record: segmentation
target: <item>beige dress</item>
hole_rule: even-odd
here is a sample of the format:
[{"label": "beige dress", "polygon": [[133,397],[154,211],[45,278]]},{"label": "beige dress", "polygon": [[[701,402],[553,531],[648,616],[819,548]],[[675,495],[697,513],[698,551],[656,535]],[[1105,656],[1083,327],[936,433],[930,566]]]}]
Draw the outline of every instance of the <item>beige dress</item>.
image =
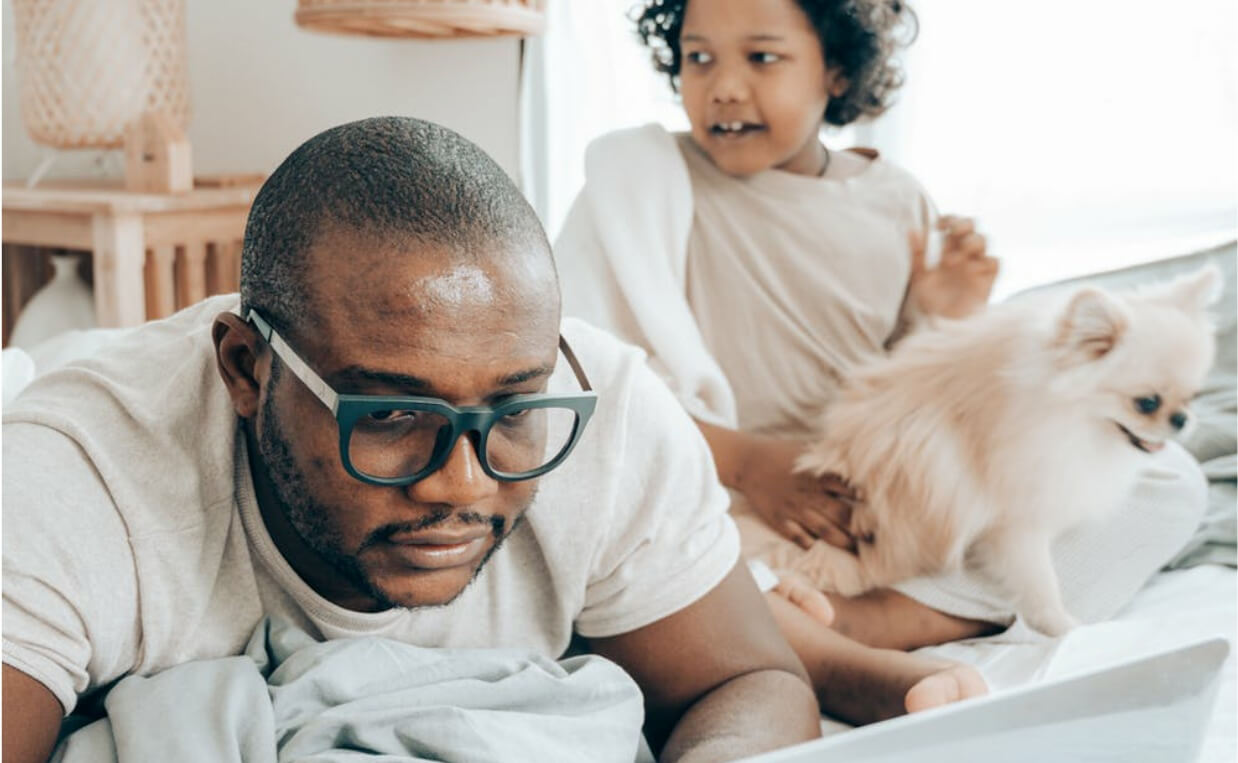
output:
[{"label": "beige dress", "polygon": [[[676,136],[688,170],[694,201],[694,215],[687,249],[686,295],[705,342],[726,375],[735,396],[740,430],[799,439],[814,437],[825,408],[852,367],[885,352],[886,342],[895,329],[910,275],[908,233],[926,228],[931,207],[912,176],[867,149],[856,151],[870,161],[862,173],[842,180],[803,176],[773,169],[742,180],[721,172],[687,134]],[[740,531],[745,556],[792,568],[802,551],[753,514],[742,494],[732,490],[732,512]]]},{"label": "beige dress", "polygon": [[851,367],[881,352],[896,325],[910,273],[908,234],[926,227],[931,208],[914,178],[870,151],[861,151],[871,161],[866,171],[841,181],[770,170],[741,180],[719,171],[686,134],[677,138],[693,185],[694,213],[688,245],[686,276],[687,298],[706,344],[732,385],[741,430],[798,438],[811,437],[824,408]]}]

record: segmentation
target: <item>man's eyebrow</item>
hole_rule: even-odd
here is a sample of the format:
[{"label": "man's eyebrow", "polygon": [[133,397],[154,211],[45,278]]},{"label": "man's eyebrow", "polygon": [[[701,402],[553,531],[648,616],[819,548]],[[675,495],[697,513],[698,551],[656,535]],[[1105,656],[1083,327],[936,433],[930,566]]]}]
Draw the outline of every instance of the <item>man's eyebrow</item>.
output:
[{"label": "man's eyebrow", "polygon": [[359,366],[349,366],[329,375],[325,380],[333,387],[338,386],[361,383],[376,383],[388,386],[420,391],[430,389],[432,386],[428,380],[412,375],[371,369]]},{"label": "man's eyebrow", "polygon": [[[434,387],[429,381],[418,376],[393,372],[375,370],[359,366],[350,366],[329,375],[326,381],[332,386],[342,386],[361,383],[375,383],[392,387],[420,391],[430,390]],[[506,387],[518,385],[536,379],[548,376],[554,371],[554,365],[544,365],[516,372],[499,378],[496,383],[498,387]]]},{"label": "man's eyebrow", "polygon": [[501,387],[513,386],[527,382],[531,380],[547,376],[549,376],[553,371],[555,367],[548,365],[541,366],[521,371],[502,377],[498,381],[498,385]]}]

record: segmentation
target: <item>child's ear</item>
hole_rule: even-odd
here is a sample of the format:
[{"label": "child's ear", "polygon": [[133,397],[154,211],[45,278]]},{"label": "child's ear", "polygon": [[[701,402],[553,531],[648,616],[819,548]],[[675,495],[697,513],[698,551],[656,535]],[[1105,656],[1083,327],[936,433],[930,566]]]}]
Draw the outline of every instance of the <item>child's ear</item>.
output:
[{"label": "child's ear", "polygon": [[849,79],[841,75],[841,67],[835,67],[827,69],[827,92],[831,98],[838,98],[844,95],[849,88],[850,84]]},{"label": "child's ear", "polygon": [[1124,306],[1104,291],[1094,288],[1084,288],[1077,292],[1070,300],[1058,323],[1055,344],[1066,352],[1066,358],[1084,362],[1096,360],[1109,353],[1121,338],[1130,322]]}]

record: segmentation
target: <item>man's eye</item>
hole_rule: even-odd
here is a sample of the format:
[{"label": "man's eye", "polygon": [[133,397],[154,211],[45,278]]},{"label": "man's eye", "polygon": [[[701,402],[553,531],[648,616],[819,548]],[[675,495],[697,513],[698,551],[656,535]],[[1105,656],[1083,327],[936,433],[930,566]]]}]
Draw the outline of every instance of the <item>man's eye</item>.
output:
[{"label": "man's eye", "polygon": [[709,53],[702,51],[692,51],[685,54],[685,59],[691,63],[699,65],[704,65],[712,62],[713,58]]},{"label": "man's eye", "polygon": [[774,63],[782,59],[778,54],[766,52],[756,52],[749,55],[749,60],[753,62],[753,63],[764,64]]},{"label": "man's eye", "polygon": [[514,423],[519,421],[524,418],[527,418],[532,409],[525,408],[527,409],[521,409],[505,414],[503,417],[504,422],[509,423]]},{"label": "man's eye", "polygon": [[404,410],[382,410],[372,412],[366,417],[374,422],[389,422],[399,420],[410,420],[416,415],[416,411]]}]

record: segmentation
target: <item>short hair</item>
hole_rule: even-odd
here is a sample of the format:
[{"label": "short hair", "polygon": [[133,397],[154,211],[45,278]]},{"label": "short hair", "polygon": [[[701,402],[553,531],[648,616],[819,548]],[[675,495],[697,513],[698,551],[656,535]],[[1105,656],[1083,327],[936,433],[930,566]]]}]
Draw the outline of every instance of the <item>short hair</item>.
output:
[{"label": "short hair", "polygon": [[[918,20],[910,6],[900,0],[794,0],[811,22],[820,41],[827,69],[837,68],[849,85],[844,95],[830,99],[823,117],[823,122],[842,127],[862,117],[877,117],[891,105],[894,93],[904,82],[903,72],[893,58],[898,48],[908,46],[918,34]],[[641,41],[652,50],[655,69],[668,75],[673,89],[678,90],[678,79],[682,64],[680,38],[685,13],[689,0],[644,0],[644,5],[635,7],[633,14]]]},{"label": "short hair", "polygon": [[244,236],[240,284],[242,312],[257,307],[272,324],[292,335],[314,315],[313,297],[308,286],[306,254],[322,231],[335,228],[383,238],[405,237],[414,243],[440,245],[459,255],[493,254],[494,243],[543,247],[549,259],[549,242],[538,218],[517,187],[495,161],[470,141],[440,125],[408,117],[378,117],[347,123],[315,135],[292,152],[262,185],[250,209]]}]

